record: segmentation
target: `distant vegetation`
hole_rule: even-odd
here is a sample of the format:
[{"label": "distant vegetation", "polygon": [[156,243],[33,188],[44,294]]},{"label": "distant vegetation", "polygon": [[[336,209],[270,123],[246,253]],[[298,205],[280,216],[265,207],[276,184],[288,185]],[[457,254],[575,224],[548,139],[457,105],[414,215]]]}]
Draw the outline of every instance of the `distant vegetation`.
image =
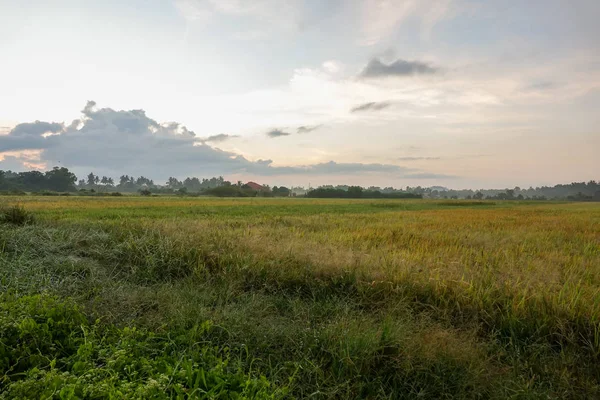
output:
[{"label": "distant vegetation", "polygon": [[328,188],[324,187],[311,190],[306,193],[306,197],[317,198],[371,198],[375,199],[380,198],[394,198],[398,199],[405,198],[422,198],[422,195],[408,192],[394,191],[385,193],[378,190],[365,190],[361,187],[357,186],[351,186],[346,190],[337,188]]},{"label": "distant vegetation", "polygon": [[316,188],[291,187],[262,185],[252,186],[240,181],[232,182],[225,180],[222,176],[202,179],[190,176],[182,181],[172,176],[163,184],[159,184],[144,176],[135,177],[124,174],[116,180],[110,177],[89,173],[85,179],[79,179],[65,167],[56,167],[44,173],[37,171],[22,172],[18,173],[0,170],[0,194],[15,194],[30,192],[45,195],[54,195],[77,192],[81,195],[100,195],[110,193],[139,193],[143,195],[167,194],[183,196],[206,195],[224,197],[276,197],[303,196],[315,198],[416,198],[443,199],[538,200],[595,201],[600,201],[600,183],[595,181],[561,184],[551,187],[545,186],[525,189],[518,187],[510,189],[485,189],[477,190],[469,189],[457,190],[440,187],[409,187],[401,188],[372,186],[365,188],[357,186],[339,185],[326,185]]}]

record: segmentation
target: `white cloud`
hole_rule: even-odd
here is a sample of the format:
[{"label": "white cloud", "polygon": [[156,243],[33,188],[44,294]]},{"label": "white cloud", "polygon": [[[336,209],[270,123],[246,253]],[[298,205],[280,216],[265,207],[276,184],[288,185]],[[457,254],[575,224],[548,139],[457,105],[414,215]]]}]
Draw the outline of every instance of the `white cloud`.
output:
[{"label": "white cloud", "polygon": [[334,60],[328,60],[330,61],[325,61],[322,65],[323,69],[327,72],[331,74],[335,74],[341,71],[341,64],[338,62]]}]

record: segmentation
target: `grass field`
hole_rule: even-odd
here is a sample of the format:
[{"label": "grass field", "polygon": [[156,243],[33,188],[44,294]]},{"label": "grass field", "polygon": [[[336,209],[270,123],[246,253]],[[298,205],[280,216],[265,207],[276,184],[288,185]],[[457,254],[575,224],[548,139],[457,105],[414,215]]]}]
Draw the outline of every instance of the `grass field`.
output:
[{"label": "grass field", "polygon": [[34,221],[23,225],[0,223],[0,397],[14,398],[470,398],[559,399],[600,397],[600,203],[389,200],[246,199],[109,197],[28,197],[0,197],[5,205],[19,204],[34,216]]}]

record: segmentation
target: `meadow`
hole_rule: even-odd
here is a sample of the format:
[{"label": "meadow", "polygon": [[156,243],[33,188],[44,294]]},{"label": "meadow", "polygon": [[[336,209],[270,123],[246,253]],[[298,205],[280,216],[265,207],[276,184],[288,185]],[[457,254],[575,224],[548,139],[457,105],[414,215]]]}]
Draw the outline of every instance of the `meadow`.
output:
[{"label": "meadow", "polygon": [[16,223],[8,216],[0,226],[0,398],[302,398],[559,399],[600,397],[600,203],[433,200],[371,200],[282,198],[92,197],[2,196],[0,206],[6,210],[17,204],[32,218]]}]

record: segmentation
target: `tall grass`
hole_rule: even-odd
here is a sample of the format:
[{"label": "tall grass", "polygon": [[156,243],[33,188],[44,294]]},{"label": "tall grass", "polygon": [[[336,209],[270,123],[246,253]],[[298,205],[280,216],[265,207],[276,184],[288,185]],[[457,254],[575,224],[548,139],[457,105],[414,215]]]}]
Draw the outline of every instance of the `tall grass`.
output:
[{"label": "tall grass", "polygon": [[120,326],[135,326],[155,332],[177,332],[213,320],[214,327],[204,341],[248,354],[243,365],[295,397],[346,398],[368,397],[375,398],[577,398],[598,396],[600,339],[598,282],[600,277],[600,207],[593,204],[466,204],[460,207],[432,202],[398,201],[247,200],[113,199],[78,200],[38,198],[24,202],[42,221],[38,225],[10,228],[0,233],[3,288],[25,295],[47,291],[77,301],[89,317]]}]

